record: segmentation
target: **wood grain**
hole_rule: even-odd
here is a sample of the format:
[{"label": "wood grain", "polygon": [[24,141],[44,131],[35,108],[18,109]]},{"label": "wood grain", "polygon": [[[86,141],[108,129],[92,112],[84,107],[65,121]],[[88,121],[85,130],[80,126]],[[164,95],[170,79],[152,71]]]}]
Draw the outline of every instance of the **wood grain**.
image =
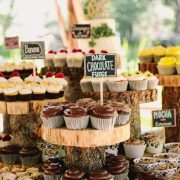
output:
[{"label": "wood grain", "polygon": [[159,85],[161,85],[167,87],[180,87],[180,75],[157,75],[157,76],[159,80]]},{"label": "wood grain", "polygon": [[8,102],[6,103],[7,107],[7,114],[28,114],[29,112],[29,104],[28,100],[27,102],[16,101],[18,102]]},{"label": "wood grain", "polygon": [[2,114],[6,114],[7,113],[6,102],[4,101],[0,101],[0,113]]}]

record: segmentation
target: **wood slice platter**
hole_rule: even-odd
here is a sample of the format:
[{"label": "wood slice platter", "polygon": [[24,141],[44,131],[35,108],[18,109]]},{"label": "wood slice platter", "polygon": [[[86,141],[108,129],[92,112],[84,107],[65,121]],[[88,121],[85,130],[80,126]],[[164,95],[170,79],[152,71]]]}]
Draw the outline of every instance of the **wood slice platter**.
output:
[{"label": "wood slice platter", "polygon": [[159,85],[161,85],[167,87],[180,87],[180,75],[157,75],[157,76],[159,80]]},{"label": "wood slice platter", "polygon": [[6,102],[2,101],[0,101],[0,113],[2,114],[6,114],[7,112]]},{"label": "wood slice platter", "polygon": [[117,126],[113,129],[109,131],[105,131],[92,129],[78,130],[70,130],[66,128],[56,128],[54,129],[50,128],[42,127],[42,138],[49,143],[61,145],[65,146],[84,147],[82,148],[89,147],[96,147],[113,145],[128,140],[130,137],[130,123],[127,124],[122,126]]}]

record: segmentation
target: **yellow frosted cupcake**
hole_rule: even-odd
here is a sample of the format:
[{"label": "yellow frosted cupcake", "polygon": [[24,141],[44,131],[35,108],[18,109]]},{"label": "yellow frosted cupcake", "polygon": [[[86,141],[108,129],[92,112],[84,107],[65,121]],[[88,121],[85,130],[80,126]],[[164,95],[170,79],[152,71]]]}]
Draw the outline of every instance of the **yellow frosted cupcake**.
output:
[{"label": "yellow frosted cupcake", "polygon": [[180,76],[180,57],[176,59],[176,66],[177,74],[179,74]]},{"label": "yellow frosted cupcake", "polygon": [[146,63],[144,64],[151,63],[152,62],[153,56],[153,52],[152,48],[147,48],[145,49],[140,52],[139,52],[138,56],[140,60],[141,63]]},{"label": "yellow frosted cupcake", "polygon": [[155,63],[158,63],[161,58],[165,56],[166,52],[166,48],[162,46],[155,46],[153,49],[153,58]]},{"label": "yellow frosted cupcake", "polygon": [[164,75],[170,75],[175,74],[176,70],[176,66],[175,68],[176,62],[176,58],[172,57],[164,57],[162,58],[161,58],[159,62],[157,67],[158,69],[159,74]]},{"label": "yellow frosted cupcake", "polygon": [[167,46],[166,52],[166,56],[169,56],[177,58],[180,57],[180,46],[169,46],[168,48]]}]

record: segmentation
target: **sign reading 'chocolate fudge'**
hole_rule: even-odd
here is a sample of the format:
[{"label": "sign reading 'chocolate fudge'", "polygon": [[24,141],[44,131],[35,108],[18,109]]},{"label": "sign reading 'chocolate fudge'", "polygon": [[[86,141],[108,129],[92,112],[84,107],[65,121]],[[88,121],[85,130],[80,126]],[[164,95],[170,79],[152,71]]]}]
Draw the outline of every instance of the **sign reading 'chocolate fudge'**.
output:
[{"label": "sign reading 'chocolate fudge'", "polygon": [[176,110],[174,109],[163,109],[165,110],[160,110],[152,111],[153,125],[153,127],[171,127],[176,126]]},{"label": "sign reading 'chocolate fudge'", "polygon": [[74,38],[89,38],[90,37],[91,29],[90,24],[74,24],[72,27],[72,31],[71,31],[73,39]]},{"label": "sign reading 'chocolate fudge'", "polygon": [[19,48],[19,37],[17,36],[15,37],[6,37],[4,41],[5,47],[7,49],[15,49]]},{"label": "sign reading 'chocolate fudge'", "polygon": [[115,77],[117,73],[116,68],[116,54],[92,54],[90,55],[85,55],[84,70],[85,76],[88,77]]},{"label": "sign reading 'chocolate fudge'", "polygon": [[45,57],[45,46],[44,41],[32,41],[28,42],[21,42],[21,58],[24,59],[44,59]]}]

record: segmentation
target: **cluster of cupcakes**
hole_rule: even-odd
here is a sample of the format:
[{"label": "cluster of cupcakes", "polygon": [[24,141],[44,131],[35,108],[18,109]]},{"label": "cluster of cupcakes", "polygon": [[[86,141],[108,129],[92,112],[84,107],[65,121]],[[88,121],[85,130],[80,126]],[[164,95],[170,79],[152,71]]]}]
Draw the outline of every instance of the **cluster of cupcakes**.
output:
[{"label": "cluster of cupcakes", "polygon": [[63,96],[65,90],[67,86],[67,82],[64,78],[64,76],[62,73],[58,73],[54,77],[52,72],[47,73],[45,78],[41,79],[37,74],[35,76],[31,75],[26,78],[23,80],[20,76],[20,75],[16,70],[15,73],[14,71],[9,79],[5,78],[3,73],[0,73],[0,100],[4,100],[8,102],[17,101],[41,100],[45,99],[55,99]]},{"label": "cluster of cupcakes", "polygon": [[[108,92],[108,91],[113,92],[123,92],[129,90],[139,90],[156,89],[159,81],[158,78],[151,73],[147,71],[148,72],[143,73],[139,71],[128,74],[129,73],[123,73],[117,77],[111,78],[106,78],[103,83],[103,91]],[[83,93],[92,92],[99,92],[100,90],[100,79],[96,78],[97,79],[87,78],[83,78],[80,83],[81,87]]]},{"label": "cluster of cupcakes", "polygon": [[110,102],[112,101],[107,102],[103,105],[100,105],[100,103],[93,100],[89,98],[84,98],[86,99],[82,99],[78,100],[76,104],[74,103],[65,102],[59,103],[58,102],[54,103],[48,103],[48,104],[44,106],[43,110],[41,112],[41,118],[45,127],[52,128],[60,128],[64,126],[64,123],[68,129],[72,129],[76,130],[85,129],[89,126],[95,129],[102,130],[110,130],[114,128],[114,126],[124,125],[124,124],[128,123],[131,112],[131,110],[127,104],[119,102]]}]

